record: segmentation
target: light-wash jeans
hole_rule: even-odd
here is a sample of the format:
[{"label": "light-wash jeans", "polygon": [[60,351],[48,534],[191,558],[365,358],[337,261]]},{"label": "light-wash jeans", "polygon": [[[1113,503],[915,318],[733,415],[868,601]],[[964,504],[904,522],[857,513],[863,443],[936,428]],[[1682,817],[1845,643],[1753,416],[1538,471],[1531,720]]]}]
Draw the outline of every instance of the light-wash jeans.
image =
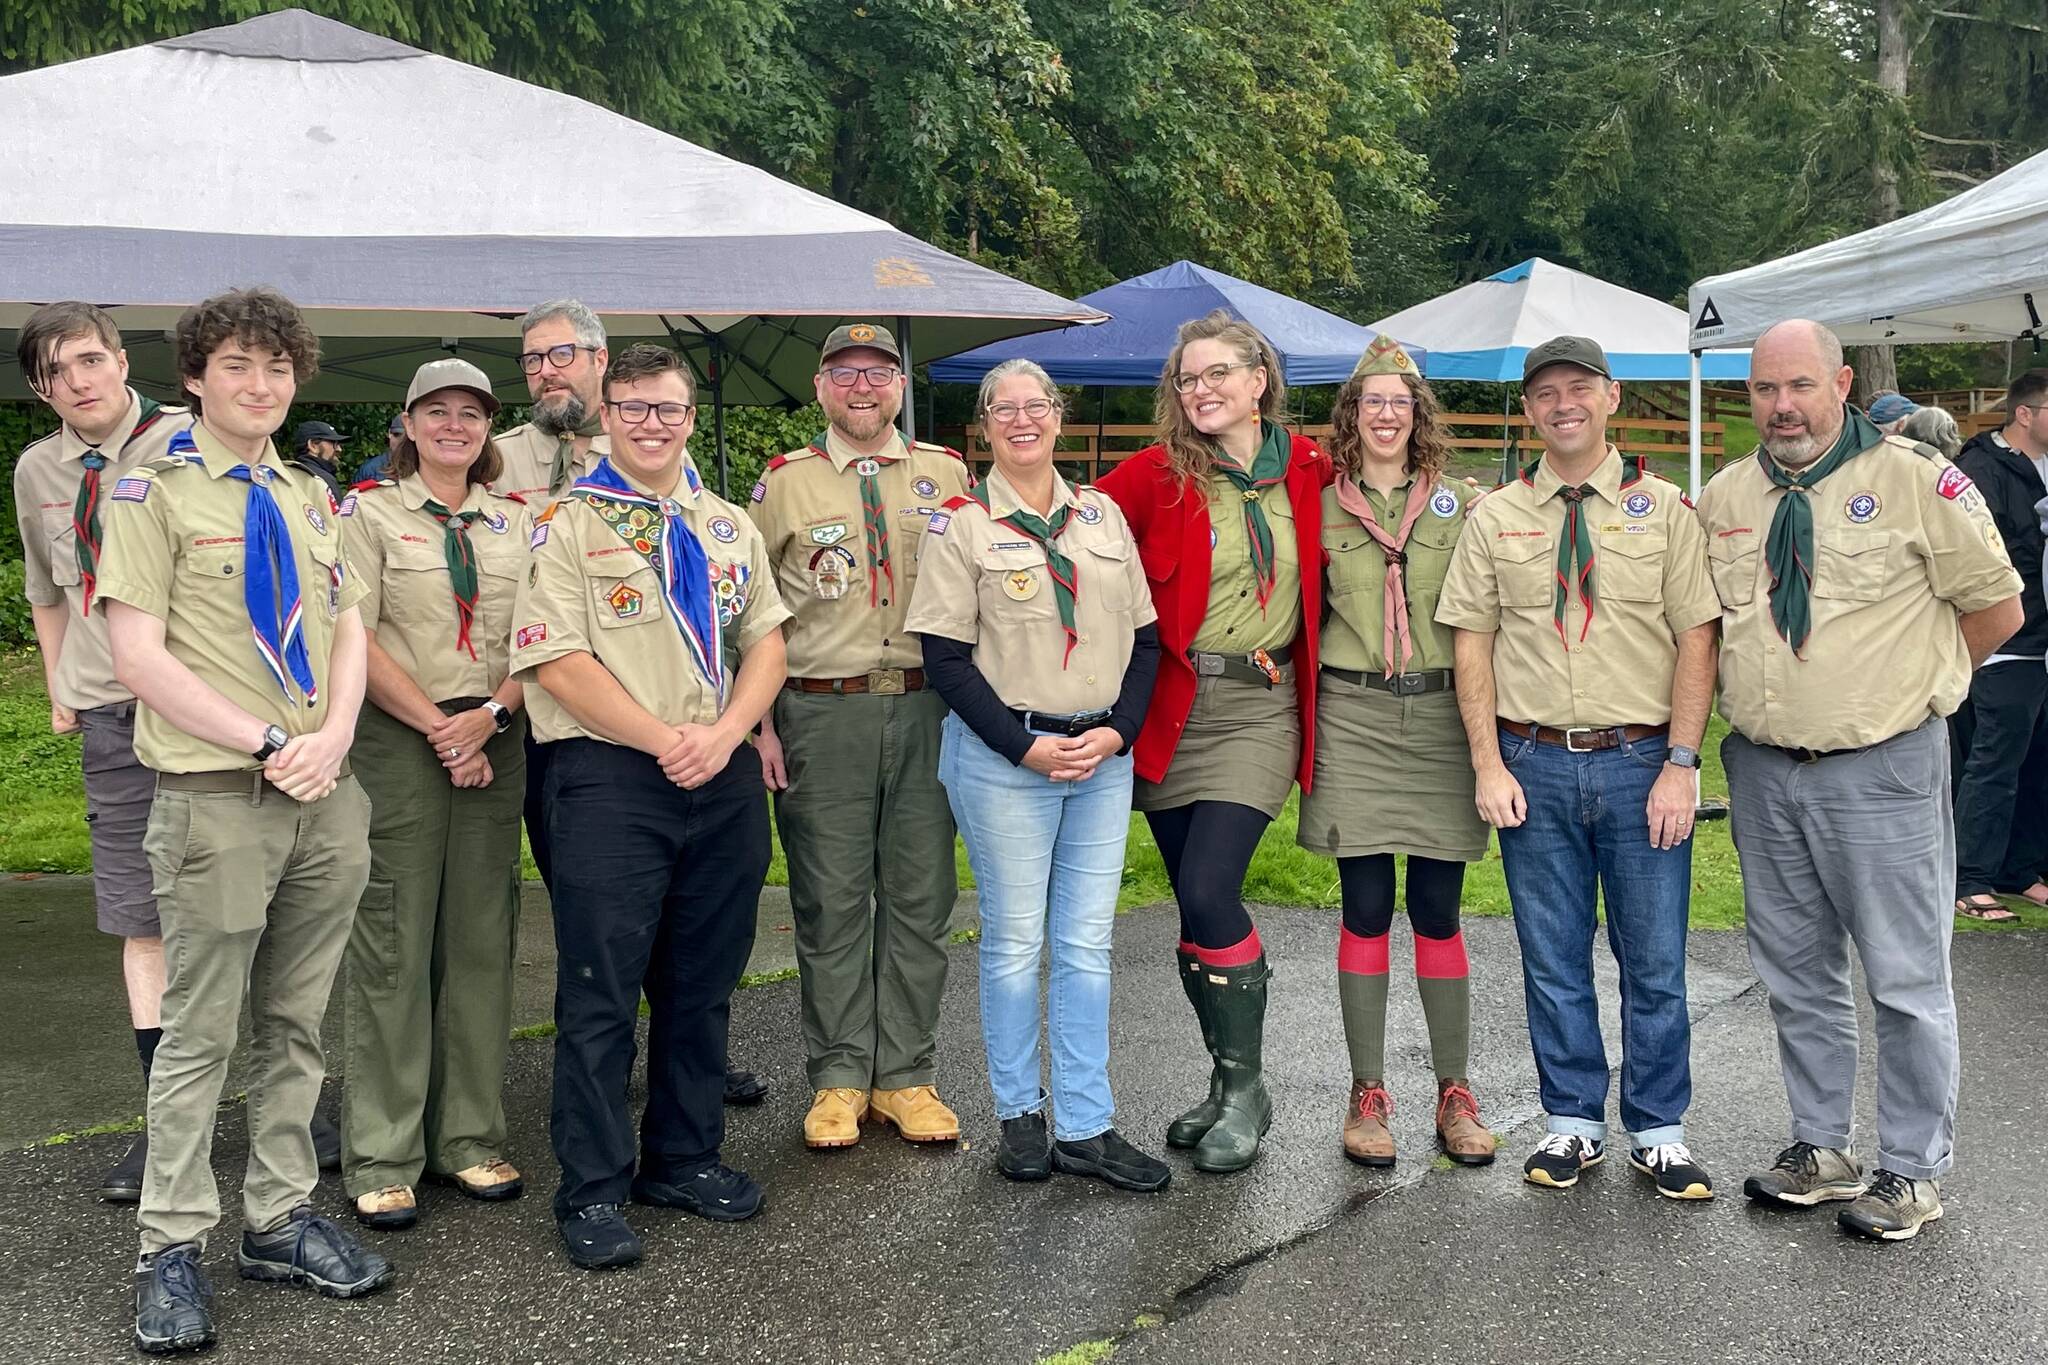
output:
[{"label": "light-wash jeans", "polygon": [[981,1010],[989,1074],[999,1120],[1037,1111],[1044,1105],[1039,1047],[1039,967],[1050,922],[1051,966],[1047,1008],[1051,1047],[1054,1132],[1063,1141],[1082,1141],[1111,1128],[1114,1109],[1107,1073],[1111,938],[1122,875],[1133,782],[1131,756],[1107,758],[1085,782],[1054,782],[993,752],[955,715],[944,722],[939,773],[967,850],[979,892]]}]

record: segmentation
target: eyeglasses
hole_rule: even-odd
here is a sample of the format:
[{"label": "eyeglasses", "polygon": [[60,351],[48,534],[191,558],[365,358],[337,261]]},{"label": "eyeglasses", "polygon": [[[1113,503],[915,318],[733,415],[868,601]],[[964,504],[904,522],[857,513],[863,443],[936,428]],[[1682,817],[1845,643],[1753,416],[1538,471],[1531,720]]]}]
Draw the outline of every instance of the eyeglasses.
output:
[{"label": "eyeglasses", "polygon": [[540,373],[544,361],[551,364],[558,370],[567,368],[573,362],[578,351],[594,353],[601,348],[580,344],[561,344],[549,348],[544,351],[523,352],[517,357],[521,370],[528,375]]},{"label": "eyeglasses", "polygon": [[1363,394],[1357,400],[1360,411],[1369,414],[1375,414],[1386,411],[1398,416],[1411,412],[1416,404],[1411,396],[1391,396],[1376,394]]},{"label": "eyeglasses", "polygon": [[1256,367],[1251,362],[1212,365],[1196,373],[1180,373],[1172,376],[1171,383],[1176,392],[1184,394],[1192,391],[1199,384],[1215,391],[1221,386],[1231,371]]},{"label": "eyeglasses", "polygon": [[863,375],[871,388],[879,389],[892,385],[902,372],[899,367],[883,365],[868,367],[839,366],[827,368],[821,371],[836,387],[850,389]]},{"label": "eyeglasses", "polygon": [[1033,420],[1042,420],[1053,412],[1054,404],[1048,399],[1033,399],[1020,404],[1012,402],[1003,402],[990,405],[985,411],[985,415],[990,421],[1000,424],[1014,422],[1020,414]]},{"label": "eyeglasses", "polygon": [[614,402],[607,400],[607,404],[628,424],[643,423],[652,412],[662,425],[673,428],[681,427],[695,410],[695,405],[676,402],[652,403],[640,400],[627,400]]}]

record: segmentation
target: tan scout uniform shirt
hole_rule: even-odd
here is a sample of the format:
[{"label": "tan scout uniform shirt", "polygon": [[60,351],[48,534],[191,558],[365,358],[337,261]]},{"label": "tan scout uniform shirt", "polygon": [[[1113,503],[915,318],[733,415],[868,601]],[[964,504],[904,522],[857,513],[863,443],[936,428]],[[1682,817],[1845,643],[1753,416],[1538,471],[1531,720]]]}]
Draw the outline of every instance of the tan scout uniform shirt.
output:
[{"label": "tan scout uniform shirt", "polygon": [[1260,499],[1273,539],[1275,552],[1275,587],[1263,610],[1258,601],[1241,493],[1221,475],[1206,480],[1212,542],[1210,591],[1204,619],[1190,646],[1206,653],[1247,654],[1262,648],[1272,650],[1291,643],[1298,632],[1301,616],[1299,551],[1292,507],[1285,482],[1261,490]]},{"label": "tan scout uniform shirt", "polygon": [[[133,482],[107,502],[99,597],[128,604],[166,622],[165,646],[204,682],[243,710],[296,736],[316,732],[326,719],[331,697],[328,685],[336,618],[365,599],[365,588],[344,557],[344,527],[325,484],[316,475],[285,465],[268,444],[259,463],[273,470],[270,486],[289,532],[304,607],[302,628],[318,695],[310,707],[295,689],[288,698],[257,650],[244,591],[246,507],[251,486],[226,472],[241,462],[200,425],[191,428],[203,465],[174,454],[152,461],[126,476]],[[160,772],[247,770],[261,766],[251,754],[208,743],[175,729],[144,704],[137,710],[135,750],[143,764]]]},{"label": "tan scout uniform shirt", "polygon": [[1700,500],[1714,584],[1723,606],[1719,709],[1735,729],[1759,743],[1826,751],[1874,744],[1956,710],[1969,685],[1970,665],[1957,614],[1984,610],[2020,592],[2021,586],[1980,490],[1934,449],[1889,435],[1830,474],[1810,492],[1816,554],[1811,591],[1811,630],[1801,659],[1778,633],[1769,610],[1770,573],[1763,551],[1773,514],[1784,492],[1773,485],[1759,464],[1761,453],[1726,467],[1709,482]]},{"label": "tan scout uniform shirt", "polygon": [[973,662],[1006,706],[1058,716],[1111,709],[1119,696],[1137,628],[1157,620],[1141,561],[1124,517],[1111,497],[1090,486],[1072,487],[1055,473],[1054,499],[1074,509],[1056,544],[1075,565],[1077,642],[1062,663],[1066,645],[1046,555],[1034,540],[995,520],[1023,506],[1011,485],[992,469],[982,490],[990,508],[969,503],[932,520],[923,555],[924,569],[905,629],[971,643]]},{"label": "tan scout uniform shirt", "polygon": [[[559,442],[557,437],[528,422],[492,439],[504,463],[500,476],[491,486],[497,491],[523,499],[531,509],[542,509],[561,490],[549,488],[549,480]],[[573,461],[563,486],[584,475],[611,452],[608,434],[601,433],[593,437],[584,455]]]},{"label": "tan scout uniform shirt", "polygon": [[[539,683],[533,672],[542,663],[579,651],[594,655],[638,704],[666,725],[711,724],[724,704],[695,663],[665,601],[665,588],[650,563],[578,495],[557,501],[535,517],[528,572],[520,583],[514,615],[512,667],[524,691],[535,739],[604,738],[587,732]],[[704,489],[687,456],[675,496],[709,561],[727,670],[736,669],[735,657],[790,618],[776,587],[760,535],[740,509]]]},{"label": "tan scout uniform shirt", "polygon": [[793,678],[847,678],[873,670],[915,668],[922,664],[921,646],[904,625],[918,571],[928,519],[950,499],[965,494],[970,481],[965,463],[943,447],[922,443],[908,445],[896,434],[876,475],[889,531],[894,587],[883,577],[872,607],[857,453],[832,429],[822,455],[814,446],[790,452],[771,464],[753,490],[750,512],[766,543],[783,601],[796,613],[787,633],[788,673]]},{"label": "tan scout uniform shirt", "polygon": [[[53,680],[53,701],[75,711],[129,701],[132,695],[114,677],[104,614],[82,615],[85,605],[72,518],[77,494],[86,472],[81,461],[93,449],[67,425],[23,450],[14,473],[16,515],[24,555],[25,597],[35,606],[66,605],[69,617]],[[128,413],[98,450],[110,461],[101,472],[100,512],[104,547],[108,501],[119,478],[143,463],[161,456],[174,435],[193,425],[189,409],[164,407],[138,438],[133,432],[142,411],[138,395],[130,388]]]},{"label": "tan scout uniform shirt", "polygon": [[492,696],[508,675],[513,612],[518,586],[528,567],[531,515],[524,504],[481,485],[471,485],[459,510],[483,513],[469,525],[468,536],[478,566],[477,600],[468,649],[462,646],[446,552],[446,530],[423,505],[433,496],[417,474],[348,493],[340,511],[350,522],[349,557],[366,590],[360,615],[379,645],[433,702]]},{"label": "tan scout uniform shirt", "polygon": [[1612,446],[1588,482],[1598,493],[1584,504],[1595,544],[1594,612],[1589,630],[1576,587],[1569,593],[1562,640],[1552,617],[1557,559],[1567,504],[1555,495],[1562,485],[1546,457],[1531,475],[1494,490],[1472,504],[1445,582],[1435,619],[1447,626],[1495,634],[1493,666],[1499,717],[1557,728],[1668,723],[1678,633],[1715,620],[1721,612],[1708,575],[1704,531],[1677,485],[1649,472],[1624,490],[1622,459]]},{"label": "tan scout uniform shirt", "polygon": [[[1323,542],[1329,616],[1321,636],[1321,664],[1381,676],[1388,666],[1384,644],[1386,557],[1384,550],[1339,503],[1334,485],[1323,493]],[[1412,654],[1404,668],[1398,656],[1392,663],[1396,672],[1444,671],[1454,667],[1451,629],[1436,622],[1437,604],[1475,490],[1458,480],[1440,480],[1405,544],[1403,577],[1408,603]],[[1391,535],[1398,534],[1413,476],[1387,495],[1362,488],[1380,527]]]}]

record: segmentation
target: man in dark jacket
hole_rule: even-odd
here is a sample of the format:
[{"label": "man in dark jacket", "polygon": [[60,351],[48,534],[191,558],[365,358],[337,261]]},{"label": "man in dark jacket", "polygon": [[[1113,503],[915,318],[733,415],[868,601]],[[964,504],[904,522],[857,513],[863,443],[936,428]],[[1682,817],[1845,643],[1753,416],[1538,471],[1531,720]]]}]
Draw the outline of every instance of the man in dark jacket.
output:
[{"label": "man in dark jacket", "polygon": [[2007,394],[2007,423],[2002,429],[1981,433],[1963,447],[1955,462],[1983,492],[2023,585],[2024,625],[1974,673],[1968,698],[1954,719],[1959,913],[1983,919],[2012,919],[1991,892],[2016,892],[2047,905],[2048,814],[2041,789],[2048,781],[2048,611],[2043,594],[2043,531],[2034,505],[2048,495],[2048,368],[2036,368],[2014,379]]}]

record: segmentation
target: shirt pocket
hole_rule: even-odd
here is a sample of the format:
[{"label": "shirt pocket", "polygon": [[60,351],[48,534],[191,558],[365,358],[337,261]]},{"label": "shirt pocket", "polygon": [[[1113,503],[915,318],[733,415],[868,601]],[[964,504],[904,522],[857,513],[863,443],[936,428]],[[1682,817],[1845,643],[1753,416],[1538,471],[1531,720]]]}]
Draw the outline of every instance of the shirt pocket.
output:
[{"label": "shirt pocket", "polygon": [[584,571],[590,596],[591,613],[600,630],[630,629],[660,620],[665,610],[661,599],[662,587],[652,568],[635,554],[616,554],[585,562]]},{"label": "shirt pocket", "polygon": [[[50,580],[58,587],[68,587],[80,583],[81,575],[77,557],[77,536],[69,510],[47,509],[40,512],[44,538],[48,546]],[[104,527],[105,510],[101,514]]]},{"label": "shirt pocket", "polygon": [[1028,622],[1057,616],[1049,569],[1043,554],[1034,547],[1020,548],[988,548],[981,555],[979,598],[981,613],[989,619],[1007,622]]},{"label": "shirt pocket", "polygon": [[1891,533],[1879,531],[1832,531],[1818,538],[1813,591],[1815,596],[1837,600],[1872,601],[1881,599],[1885,594]]},{"label": "shirt pocket", "polygon": [[1326,573],[1329,595],[1334,600],[1360,593],[1378,593],[1382,591],[1385,576],[1386,558],[1384,550],[1364,531],[1354,524],[1351,528],[1325,529],[1324,546],[1329,558]]},{"label": "shirt pocket", "polygon": [[1115,614],[1129,613],[1134,607],[1127,564],[1132,549],[1126,541],[1089,544],[1082,555],[1076,557],[1080,590],[1083,595],[1093,592],[1097,594],[1105,610]]},{"label": "shirt pocket", "polygon": [[340,593],[344,572],[341,557],[341,543],[333,535],[310,538],[305,544],[309,563],[300,586],[302,602],[322,604],[327,619],[331,621],[338,615]]},{"label": "shirt pocket", "polygon": [[1751,602],[1755,596],[1761,542],[1755,535],[1715,537],[1709,544],[1708,553],[1710,573],[1717,596],[1724,606],[1739,606]]},{"label": "shirt pocket", "polygon": [[1498,596],[1502,607],[1519,609],[1550,608],[1554,602],[1555,580],[1555,547],[1547,535],[1497,539],[1491,554],[1495,562]]},{"label": "shirt pocket", "polygon": [[1604,596],[1618,601],[1661,602],[1663,598],[1663,565],[1667,539],[1661,534],[1632,535],[1624,533],[1605,537],[1600,546],[1602,556],[1596,569],[1595,597]]},{"label": "shirt pocket", "polygon": [[393,540],[385,548],[380,616],[399,624],[452,634],[456,626],[452,582],[448,573],[445,554],[441,547]]}]

